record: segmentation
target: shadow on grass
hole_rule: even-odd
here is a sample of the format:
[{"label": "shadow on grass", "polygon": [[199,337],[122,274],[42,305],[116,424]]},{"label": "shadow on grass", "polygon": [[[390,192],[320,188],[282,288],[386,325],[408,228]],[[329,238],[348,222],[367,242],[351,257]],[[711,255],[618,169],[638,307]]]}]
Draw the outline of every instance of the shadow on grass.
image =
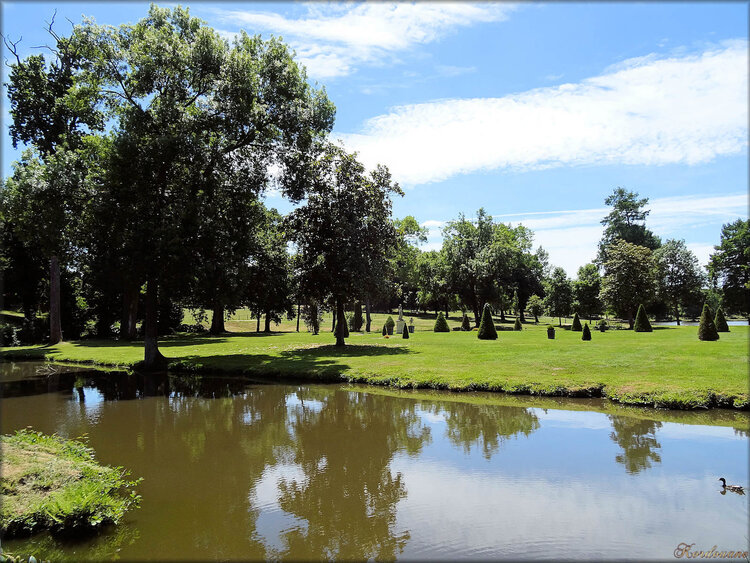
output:
[{"label": "shadow on grass", "polygon": [[205,356],[191,356],[170,360],[169,369],[179,371],[190,371],[232,373],[240,375],[292,376],[335,379],[343,372],[350,369],[350,365],[343,360],[347,358],[368,356],[369,357],[403,355],[414,353],[410,348],[397,346],[359,345],[348,345],[343,348],[339,348],[333,345],[322,345],[311,347],[303,347],[281,351],[278,355],[258,354],[221,354]]}]

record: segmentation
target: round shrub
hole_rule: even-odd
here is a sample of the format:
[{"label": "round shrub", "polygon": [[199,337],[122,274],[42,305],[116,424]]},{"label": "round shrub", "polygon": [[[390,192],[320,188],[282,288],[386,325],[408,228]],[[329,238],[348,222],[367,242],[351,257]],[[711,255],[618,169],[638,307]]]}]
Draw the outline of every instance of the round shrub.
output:
[{"label": "round shrub", "polygon": [[497,332],[494,325],[489,304],[485,304],[478,333],[478,339],[489,340],[494,340],[498,338]]},{"label": "round shrub", "polygon": [[516,318],[513,329],[515,331],[521,331],[523,327],[522,326],[522,322],[521,324],[520,318]]},{"label": "round shrub", "polygon": [[590,341],[591,339],[591,332],[588,323],[586,323],[583,328],[582,333],[582,340],[585,341]]},{"label": "round shrub", "polygon": [[464,312],[461,326],[461,330],[464,331],[469,331],[471,330],[470,323],[468,316]]},{"label": "round shrub", "polygon": [[698,338],[702,341],[714,341],[719,340],[719,335],[711,315],[710,309],[707,304],[704,304],[700,320],[698,331]]},{"label": "round shrub", "polygon": [[649,321],[643,305],[641,304],[638,309],[634,325],[634,332],[652,332],[652,328]]},{"label": "round shrub", "polygon": [[574,317],[571,328],[572,331],[582,331],[582,328],[578,313],[576,312],[574,316]]},{"label": "round shrub", "polygon": [[715,325],[717,332],[730,332],[726,319],[723,312],[722,308],[718,308],[715,318]]},{"label": "round shrub", "polygon": [[450,332],[450,329],[446,320],[441,312],[440,312],[435,322],[434,327],[434,332]]},{"label": "round shrub", "polygon": [[548,339],[555,339],[555,328],[552,326],[548,326],[547,329],[547,335]]},{"label": "round shrub", "polygon": [[410,338],[409,331],[409,327],[405,325],[404,325],[402,334],[402,338],[404,339],[408,339]]}]

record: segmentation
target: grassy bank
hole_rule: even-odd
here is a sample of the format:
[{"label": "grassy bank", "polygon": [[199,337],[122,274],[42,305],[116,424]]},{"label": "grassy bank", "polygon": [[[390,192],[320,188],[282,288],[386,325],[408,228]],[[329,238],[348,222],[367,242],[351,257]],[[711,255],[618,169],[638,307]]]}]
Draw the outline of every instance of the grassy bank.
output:
[{"label": "grassy bank", "polygon": [[[416,331],[408,341],[396,336],[386,339],[378,333],[352,333],[344,350],[333,347],[333,336],[326,330],[316,337],[306,332],[275,332],[269,333],[237,332],[215,337],[204,335],[178,335],[162,339],[161,350],[171,361],[171,369],[190,371],[214,371],[359,382],[382,385],[459,390],[481,390],[544,395],[579,396],[603,396],[622,403],[681,408],[723,407],[748,408],[748,327],[738,325],[716,342],[698,342],[696,327],[662,327],[649,334],[618,330],[601,333],[594,330],[592,342],[581,342],[581,333],[558,329],[556,340],[547,340],[545,325],[526,324],[522,332],[500,331],[498,341],[478,341],[475,332],[432,333],[430,322],[419,318]],[[125,366],[132,366],[142,358],[142,342],[90,341],[63,343],[55,346],[5,349],[1,355],[10,358],[31,358]],[[376,315],[373,327],[381,327],[386,315]]]},{"label": "grassy bank", "polygon": [[101,466],[96,461],[92,450],[80,442],[42,434],[29,430],[22,430],[11,436],[1,436],[2,445],[0,525],[3,537],[9,538],[45,530],[61,533],[67,533],[91,530],[107,524],[117,524],[128,508],[138,504],[139,498],[133,491],[136,482],[126,480],[122,468]]}]

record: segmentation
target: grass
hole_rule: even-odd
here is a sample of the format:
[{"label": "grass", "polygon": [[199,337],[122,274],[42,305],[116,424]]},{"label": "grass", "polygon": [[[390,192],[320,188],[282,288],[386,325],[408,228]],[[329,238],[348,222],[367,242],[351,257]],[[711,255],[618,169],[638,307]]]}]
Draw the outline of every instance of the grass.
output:
[{"label": "grass", "polygon": [[[227,372],[320,380],[340,380],[398,387],[447,389],[459,391],[501,391],[536,395],[605,397],[626,404],[692,409],[716,406],[746,409],[750,406],[747,379],[748,326],[734,326],[716,342],[702,342],[697,339],[697,327],[655,327],[653,334],[621,330],[593,331],[592,342],[583,342],[579,333],[557,328],[556,340],[546,339],[546,324],[527,323],[521,332],[511,331],[514,318],[509,318],[497,341],[479,341],[475,332],[433,333],[434,316],[414,318],[416,331],[408,341],[396,336],[386,339],[379,334],[388,314],[375,314],[371,334],[352,333],[345,349],[335,349],[329,321],[317,337],[306,332],[294,333],[294,323],[286,321],[280,328],[289,332],[254,333],[255,321],[228,321],[228,334],[220,336],[198,335],[177,335],[160,340],[161,351],[171,360],[170,368],[180,371]],[[125,342],[86,340],[47,347],[22,347],[1,351],[0,357],[44,359],[131,367],[143,357],[142,342]],[[450,327],[460,327],[459,315],[451,315]]]},{"label": "grass", "polygon": [[132,490],[138,481],[128,481],[122,468],[102,466],[97,463],[92,450],[80,441],[66,440],[56,435],[50,436],[26,429],[1,438],[2,445],[0,527],[4,538],[26,535],[43,530],[49,530],[55,533],[71,533],[92,530],[108,524],[117,524],[126,511],[139,503],[140,497]]}]

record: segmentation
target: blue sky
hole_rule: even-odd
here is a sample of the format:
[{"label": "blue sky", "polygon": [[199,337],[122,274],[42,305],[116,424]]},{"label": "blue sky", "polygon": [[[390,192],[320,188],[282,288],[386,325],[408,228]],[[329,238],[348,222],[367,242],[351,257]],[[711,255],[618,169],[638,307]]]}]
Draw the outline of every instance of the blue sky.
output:
[{"label": "blue sky", "polygon": [[[748,5],[744,3],[445,3],[394,4],[186,2],[192,11],[229,39],[239,30],[282,37],[294,47],[311,80],[323,85],[338,108],[334,136],[369,164],[386,163],[407,194],[393,203],[395,216],[412,215],[431,230],[427,248],[440,247],[440,227],[463,212],[470,217],[482,206],[499,221],[525,224],[536,232],[536,242],[549,251],[551,262],[574,276],[578,267],[595,257],[607,195],[620,185],[651,199],[648,226],[663,238],[684,238],[703,264],[719,239],[721,224],[747,216],[748,168]],[[22,53],[45,41],[45,23],[57,8],[57,31],[65,34],[84,15],[114,26],[144,17],[148,3],[3,2],[3,32],[14,40],[23,35]],[[7,107],[5,103],[3,138],[4,175],[16,157],[7,136]],[[267,202],[285,212],[291,207],[278,195],[269,194]]]}]

